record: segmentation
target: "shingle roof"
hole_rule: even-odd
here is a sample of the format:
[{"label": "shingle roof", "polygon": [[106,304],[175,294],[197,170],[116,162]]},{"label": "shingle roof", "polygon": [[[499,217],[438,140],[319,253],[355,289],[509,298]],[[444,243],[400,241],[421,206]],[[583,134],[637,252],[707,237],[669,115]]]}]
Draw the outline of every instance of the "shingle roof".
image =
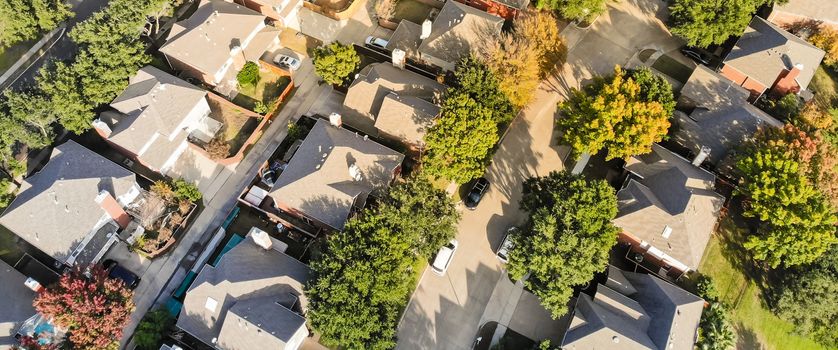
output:
[{"label": "shingle roof", "polygon": [[228,311],[218,337],[218,345],[224,350],[244,350],[283,349],[294,336],[302,330],[307,333],[305,326],[306,321],[304,317],[279,304],[275,296],[268,296],[237,301]]},{"label": "shingle roof", "polygon": [[414,56],[418,55],[418,48],[421,44],[422,40],[420,39],[421,31],[422,33],[421,25],[402,19],[393,34],[388,41],[387,48],[389,50],[399,49],[406,52],[410,56]]},{"label": "shingle roof", "polygon": [[474,51],[479,50],[484,43],[500,32],[504,19],[453,0],[448,0],[443,7],[433,22],[430,36],[423,40],[418,50],[423,55],[429,55],[445,61],[454,63],[467,56]]},{"label": "shingle roof", "polygon": [[[641,239],[693,269],[697,268],[719,215],[724,199],[714,191],[715,176],[693,165],[655,143],[650,154],[630,158],[625,166],[626,170],[634,174],[617,194],[619,212],[613,223],[623,230]],[[663,238],[662,233],[667,225],[672,230],[669,238]]]},{"label": "shingle roof", "polygon": [[759,81],[763,86],[772,87],[783,69],[789,69],[798,64],[802,64],[803,68],[796,79],[802,90],[806,89],[825,54],[822,50],[770,23],[759,17],[755,16],[724,61],[724,65],[730,65],[746,75]]},{"label": "shingle roof", "polygon": [[[136,75],[130,79],[128,87],[111,103],[111,107],[119,111],[121,115],[103,115],[100,119],[109,125],[112,132],[108,140],[135,154],[146,164],[159,170],[187,136],[181,129],[191,111],[206,98],[207,92],[189,83],[151,66],[146,66],[138,71]],[[153,142],[141,155],[140,152],[149,142]]]},{"label": "shingle roof", "polygon": [[[362,136],[339,127],[332,126],[326,121],[318,119],[315,125],[278,178],[270,193],[274,200],[281,202],[337,230],[342,229],[354,203],[358,200],[362,203],[368,193],[388,187],[395,171],[402,163],[404,156],[397,152],[371,140],[365,140]],[[362,180],[357,181],[349,174],[350,164],[354,164],[359,168]]]},{"label": "shingle roof", "polygon": [[395,93],[390,93],[385,98],[375,123],[375,127],[380,131],[392,136],[397,137],[411,144],[419,145],[424,144],[424,134],[433,126],[434,118],[440,113],[440,107],[434,104],[422,99],[410,96],[400,96]]},{"label": "shingle roof", "polygon": [[[312,274],[307,266],[285,254],[275,250],[266,250],[258,246],[250,235],[224,255],[216,267],[206,265],[200,272],[191,286],[185,297],[181,314],[177,322],[178,327],[207,344],[213,344],[213,339],[217,339],[220,345],[224,338],[225,349],[266,349],[282,341],[289,331],[293,332],[298,329],[278,330],[277,327],[297,324],[298,317],[284,313],[274,314],[272,319],[267,319],[263,311],[277,310],[273,302],[284,302],[293,297],[298,298],[300,311],[305,312],[308,302],[302,290]],[[263,330],[261,338],[256,338],[245,340],[236,340],[228,334],[221,338],[222,328],[231,328],[223,332],[236,332],[238,317],[251,316],[262,324],[259,328]],[[207,308],[207,302],[211,299],[215,302],[214,311]],[[265,308],[255,308],[256,304],[262,304]],[[235,323],[231,325],[226,324],[228,320]]]},{"label": "shingle roof", "polygon": [[16,270],[1,260],[0,261],[0,296],[0,310],[2,310],[2,317],[0,317],[0,347],[17,345],[17,341],[13,337],[21,324],[36,313],[32,305],[36,293],[24,285],[26,277]]},{"label": "shingle roof", "polygon": [[[197,68],[203,72],[211,75],[220,69],[230,56],[231,49],[236,46],[241,46],[246,39],[256,28],[264,23],[266,16],[245,7],[231,2],[220,0],[202,0],[198,8],[190,17],[175,24],[166,41],[159,51]],[[247,60],[256,60],[260,57],[248,57]]]},{"label": "shingle roof", "polygon": [[374,63],[365,67],[349,87],[344,101],[344,105],[348,111],[360,114],[368,118],[375,119],[381,109],[386,96],[394,91],[400,96],[410,96],[433,102],[445,91],[446,87],[436,81],[406,70],[400,69],[388,63]]},{"label": "shingle roof", "polygon": [[[606,285],[598,285],[596,294],[593,298],[583,293],[579,295],[571,324],[562,342],[562,348],[570,350],[595,350],[616,348],[630,350],[649,350],[692,349],[704,304],[702,299],[651,275],[621,271],[613,267],[609,267],[609,279],[614,275],[620,275],[619,279],[627,282],[628,286],[612,284],[610,280]],[[632,290],[627,294],[621,294],[620,290]]]},{"label": "shingle roof", "polygon": [[812,0],[790,0],[784,4],[774,4],[774,11],[778,11],[785,12],[790,14],[797,15],[828,22],[834,25],[838,23],[838,2],[834,1]]},{"label": "shingle roof", "polygon": [[91,231],[109,220],[104,210],[94,200],[103,189],[118,199],[136,186],[135,176],[132,172],[89,150],[71,140],[54,148],[48,163],[37,173],[24,180],[18,195],[5,211],[0,219],[1,224],[45,253],[63,262]]}]

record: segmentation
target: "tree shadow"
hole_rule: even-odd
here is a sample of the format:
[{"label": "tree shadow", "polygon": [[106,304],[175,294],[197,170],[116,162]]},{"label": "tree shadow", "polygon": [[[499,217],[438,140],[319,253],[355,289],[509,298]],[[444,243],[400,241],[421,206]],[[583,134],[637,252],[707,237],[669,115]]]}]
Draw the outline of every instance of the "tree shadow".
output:
[{"label": "tree shadow", "polygon": [[738,322],[734,327],[737,335],[736,344],[736,349],[743,350],[761,350],[765,348],[760,342],[756,334],[752,329],[748,328],[742,323]]}]

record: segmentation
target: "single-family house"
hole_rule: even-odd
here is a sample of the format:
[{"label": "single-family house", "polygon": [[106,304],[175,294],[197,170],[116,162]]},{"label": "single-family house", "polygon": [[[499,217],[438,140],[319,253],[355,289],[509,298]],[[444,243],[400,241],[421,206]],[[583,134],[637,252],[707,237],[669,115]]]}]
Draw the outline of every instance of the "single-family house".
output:
[{"label": "single-family house", "polygon": [[421,147],[425,132],[433,125],[433,120],[439,113],[438,102],[446,87],[434,80],[386,63],[374,63],[364,68],[350,86],[344,99],[345,115],[354,115],[372,124],[379,133],[403,142],[413,147]]},{"label": "single-family house", "polygon": [[781,27],[786,28],[796,25],[800,23],[813,22],[822,25],[828,26],[838,30],[838,2],[834,1],[812,0],[790,0],[783,4],[774,3],[772,11],[768,17],[769,21]]},{"label": "single-family house", "polygon": [[495,15],[499,16],[507,20],[515,19],[519,14],[525,11],[530,2],[529,0],[456,0],[465,4]]},{"label": "single-family house", "polygon": [[68,266],[95,264],[117,240],[117,233],[128,226],[132,220],[125,210],[140,194],[141,189],[136,181],[135,174],[73,141],[55,147],[47,164],[39,171],[24,180],[17,196],[0,217],[1,224],[39,250],[55,259],[56,263]]},{"label": "single-family house", "polygon": [[729,159],[740,145],[752,138],[757,130],[764,127],[782,127],[782,123],[749,103],[750,92],[732,81],[704,66],[698,65],[682,89],[679,98],[671,140],[690,151],[696,166],[706,161],[718,171],[727,175],[731,174],[731,169],[721,169],[721,164],[730,164]]},{"label": "single-family house", "polygon": [[697,331],[705,303],[703,299],[652,275],[625,271],[609,266],[607,282],[596,285],[596,293],[592,296],[582,293],[577,297],[570,324],[562,340],[561,348],[567,350],[599,350],[603,349],[646,350],[693,349],[697,338]]},{"label": "single-family house", "polygon": [[241,4],[262,14],[269,18],[270,20],[275,21],[275,25],[282,27],[290,28],[299,31],[300,27],[300,20],[298,15],[303,6],[304,0],[227,0]]},{"label": "single-family house", "polygon": [[421,25],[406,20],[402,20],[388,42],[387,49],[391,50],[398,49],[406,52],[410,57],[439,67],[452,72],[460,60],[481,49],[497,39],[504,21],[502,18],[453,0],[447,0],[442,8],[433,21],[427,20]]},{"label": "single-family house", "polygon": [[630,158],[623,167],[629,174],[621,189],[617,192],[618,213],[613,223],[621,229],[619,240],[623,243],[630,244],[633,251],[643,254],[644,258],[661,267],[666,274],[677,277],[684,273],[697,269],[706,246],[718,219],[725,199],[714,191],[715,176],[657,144],[653,144],[651,153]]},{"label": "single-family house", "polygon": [[15,337],[18,330],[23,323],[32,316],[36,314],[32,304],[36,294],[33,290],[25,286],[26,277],[11,266],[0,260],[0,296],[0,310],[2,310],[2,317],[0,317],[0,348],[9,348],[19,343]]},{"label": "single-family house", "polygon": [[280,251],[281,242],[270,237],[264,231],[254,230],[247,237],[222,256],[216,266],[207,265],[203,267],[186,293],[182,310],[176,324],[178,328],[211,347],[224,350],[260,350],[264,349],[297,350],[309,335],[305,317],[307,299],[303,293],[304,287],[311,275],[309,267]]},{"label": "single-family house", "polygon": [[222,123],[210,118],[210,107],[207,101],[207,92],[187,82],[151,66],[146,66],[138,71],[129,81],[129,85],[110,105],[115,110],[102,113],[93,123],[95,130],[111,145],[127,156],[141,163],[152,170],[167,175],[176,166],[180,157],[188,150],[190,142],[208,144],[222,127]]},{"label": "single-family house", "polygon": [[814,46],[802,39],[755,15],[750,23],[731,51],[724,59],[720,70],[721,74],[750,92],[750,102],[767,93],[777,96],[782,96],[789,93],[799,93],[807,89],[808,85],[825,54],[824,51]]},{"label": "single-family house", "polygon": [[258,62],[261,56],[271,47],[279,43],[277,28],[266,25],[266,16],[239,4],[222,0],[201,0],[197,10],[188,18],[174,24],[163,46],[159,49],[173,69],[178,70],[222,91],[230,91],[236,87],[236,75],[247,61]]},{"label": "single-family house", "polygon": [[294,154],[285,168],[276,180],[269,194],[277,209],[298,217],[309,223],[326,230],[342,230],[351,213],[365,206],[368,196],[388,187],[400,171],[404,155],[355,132],[350,131],[319,118],[312,129]]}]

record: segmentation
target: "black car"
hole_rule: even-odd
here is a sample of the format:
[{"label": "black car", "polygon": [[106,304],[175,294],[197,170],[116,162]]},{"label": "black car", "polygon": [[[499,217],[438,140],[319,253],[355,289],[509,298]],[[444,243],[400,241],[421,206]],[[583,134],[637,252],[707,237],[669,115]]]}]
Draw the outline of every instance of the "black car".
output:
[{"label": "black car", "polygon": [[680,50],[681,53],[687,57],[700,64],[709,65],[711,60],[711,56],[695,48],[685,47]]},{"label": "black car", "polygon": [[473,184],[471,189],[464,200],[465,206],[469,209],[474,210],[477,206],[488,189],[489,187],[489,182],[484,178],[478,178]]},{"label": "black car", "polygon": [[116,279],[120,280],[125,283],[128,288],[132,290],[136,288],[140,281],[140,277],[128,270],[123,267],[118,265],[116,261],[108,259],[104,261],[102,265],[104,269],[108,272],[108,277],[112,279]]}]

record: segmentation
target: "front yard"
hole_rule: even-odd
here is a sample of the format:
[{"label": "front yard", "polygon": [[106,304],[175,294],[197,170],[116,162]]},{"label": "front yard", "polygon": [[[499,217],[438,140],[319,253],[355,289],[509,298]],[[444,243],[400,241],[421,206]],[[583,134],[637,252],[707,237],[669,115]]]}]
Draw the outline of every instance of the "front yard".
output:
[{"label": "front yard", "polygon": [[238,94],[234,97],[233,102],[252,111],[260,112],[254,109],[259,101],[269,108],[271,107],[281,94],[291,82],[290,76],[281,76],[268,69],[264,69],[259,72],[260,80],[254,85],[240,85],[238,88]]}]

